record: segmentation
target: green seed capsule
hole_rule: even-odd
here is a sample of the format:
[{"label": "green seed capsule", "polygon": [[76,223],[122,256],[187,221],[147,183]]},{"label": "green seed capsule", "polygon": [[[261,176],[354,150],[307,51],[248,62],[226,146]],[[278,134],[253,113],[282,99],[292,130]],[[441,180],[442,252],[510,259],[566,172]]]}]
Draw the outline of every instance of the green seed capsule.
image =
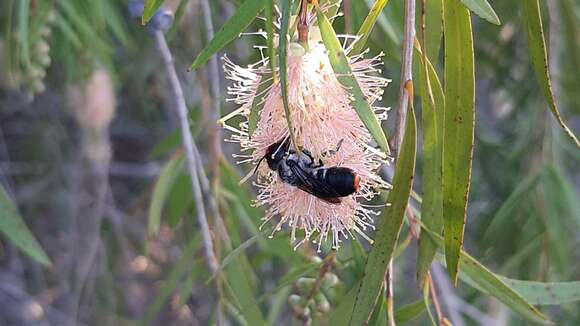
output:
[{"label": "green seed capsule", "polygon": [[324,288],[328,288],[336,286],[339,282],[339,280],[335,273],[328,272],[330,273],[326,273],[322,281],[322,287]]},{"label": "green seed capsule", "polygon": [[299,306],[301,302],[302,297],[296,294],[291,294],[288,298],[288,300],[289,304],[293,307],[295,306]]}]

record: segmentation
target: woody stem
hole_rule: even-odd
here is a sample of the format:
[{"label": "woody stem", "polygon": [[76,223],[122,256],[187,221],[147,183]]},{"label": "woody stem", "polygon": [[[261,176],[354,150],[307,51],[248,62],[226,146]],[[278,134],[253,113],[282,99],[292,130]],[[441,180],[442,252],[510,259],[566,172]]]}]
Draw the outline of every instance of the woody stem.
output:
[{"label": "woody stem", "polygon": [[311,3],[311,0],[302,0],[301,3],[298,18],[297,31],[298,29],[298,41],[305,49],[307,51],[309,50],[308,41],[309,28],[308,23],[308,4]]}]

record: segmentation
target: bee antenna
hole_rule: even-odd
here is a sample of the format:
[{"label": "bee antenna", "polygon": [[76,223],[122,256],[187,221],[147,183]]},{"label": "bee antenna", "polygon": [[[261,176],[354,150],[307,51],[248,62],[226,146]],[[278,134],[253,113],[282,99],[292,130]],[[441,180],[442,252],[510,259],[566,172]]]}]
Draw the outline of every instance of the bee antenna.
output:
[{"label": "bee antenna", "polygon": [[253,169],[245,176],[238,182],[238,185],[240,185],[244,183],[255,174],[259,167],[261,163],[264,159],[264,157],[262,157],[258,162],[255,168]]}]

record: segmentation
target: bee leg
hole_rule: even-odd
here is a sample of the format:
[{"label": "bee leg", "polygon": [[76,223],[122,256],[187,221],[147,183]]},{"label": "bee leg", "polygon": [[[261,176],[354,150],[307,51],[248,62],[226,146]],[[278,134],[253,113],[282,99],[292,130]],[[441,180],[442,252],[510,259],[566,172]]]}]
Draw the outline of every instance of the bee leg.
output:
[{"label": "bee leg", "polygon": [[329,150],[321,155],[324,157],[331,156],[333,156],[338,152],[341,147],[344,140],[345,139],[340,139],[335,149]]},{"label": "bee leg", "polygon": [[335,153],[338,152],[341,147],[344,140],[345,139],[340,139],[338,143],[337,142],[337,146],[335,150]]}]

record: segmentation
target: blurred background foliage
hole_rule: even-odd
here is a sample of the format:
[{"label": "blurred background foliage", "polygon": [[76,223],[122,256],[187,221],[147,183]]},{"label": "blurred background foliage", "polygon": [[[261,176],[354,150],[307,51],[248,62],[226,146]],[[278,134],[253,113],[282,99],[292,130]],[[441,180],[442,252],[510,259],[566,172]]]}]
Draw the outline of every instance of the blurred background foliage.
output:
[{"label": "blurred background foliage", "polygon": [[[224,157],[217,162],[211,158],[212,117],[211,72],[207,65],[189,74],[186,68],[208,40],[202,0],[165,1],[164,10],[175,18],[166,34],[185,93],[195,139],[214,187],[213,196],[222,219],[209,220],[221,267],[213,277],[204,260],[189,181],[184,168],[177,121],[162,62],[153,41],[151,27],[142,27],[133,2],[108,0],[92,1],[1,0],[0,4],[0,164],[2,236],[0,240],[0,325],[129,324],[140,322],[147,324],[302,324],[311,319],[318,325],[342,321],[351,289],[363,276],[367,242],[347,241],[339,251],[331,270],[317,283],[322,259],[309,244],[294,250],[285,231],[270,239],[272,224],[259,231],[263,210],[252,206],[253,188],[236,184],[249,168],[236,165],[232,156],[237,146],[223,142]],[[512,1],[490,1],[503,23],[497,27],[473,15],[476,73],[476,140],[465,248],[493,271],[514,279],[541,281],[570,281],[580,279],[580,202],[580,152],[564,135],[547,109],[528,57],[519,5]],[[554,87],[560,109],[572,130],[580,130],[580,2],[572,0],[550,0],[542,3]],[[432,271],[444,315],[456,325],[488,324],[511,325],[528,323],[497,301],[462,282],[458,289],[452,288],[438,267]],[[415,278],[416,243],[405,224],[400,238],[395,267],[395,304],[397,321],[420,325],[429,322]],[[383,99],[385,106],[395,106],[398,88],[403,17],[403,1],[390,1],[382,13],[368,43],[371,54],[386,53],[384,75],[393,80]],[[342,15],[333,24],[338,33],[356,33],[373,1],[343,0]],[[243,35],[221,52],[236,62],[251,63],[260,59],[253,45],[266,43],[259,35]],[[578,303],[555,306],[542,306],[542,311],[559,326],[580,324]],[[234,13],[240,1],[208,0],[215,29]],[[230,112],[233,106],[224,100],[227,84],[219,70],[221,112]],[[387,323],[381,297],[370,324]],[[27,225],[40,246],[30,239],[18,245]],[[254,20],[248,31],[263,29],[263,20]],[[306,309],[300,305],[309,295],[314,302]],[[388,135],[393,128],[393,118],[384,125]],[[320,285],[320,291],[310,293],[313,283]],[[436,66],[441,75],[442,54]],[[26,225],[18,224],[21,216]]]}]

